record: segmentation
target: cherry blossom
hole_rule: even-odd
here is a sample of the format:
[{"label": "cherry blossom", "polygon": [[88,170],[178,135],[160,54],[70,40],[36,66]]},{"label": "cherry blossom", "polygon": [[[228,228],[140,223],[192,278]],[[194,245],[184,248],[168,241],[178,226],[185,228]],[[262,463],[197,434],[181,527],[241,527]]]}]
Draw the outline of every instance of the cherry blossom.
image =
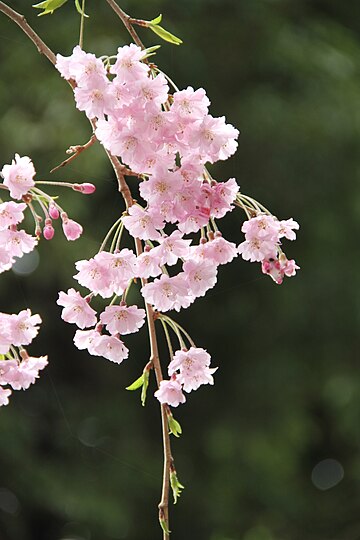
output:
[{"label": "cherry blossom", "polygon": [[71,288],[65,293],[60,291],[57,304],[64,307],[61,315],[64,321],[70,323],[74,323],[81,329],[93,326],[97,323],[96,312],[89,305],[86,299],[81,296],[79,292],[72,288]]}]

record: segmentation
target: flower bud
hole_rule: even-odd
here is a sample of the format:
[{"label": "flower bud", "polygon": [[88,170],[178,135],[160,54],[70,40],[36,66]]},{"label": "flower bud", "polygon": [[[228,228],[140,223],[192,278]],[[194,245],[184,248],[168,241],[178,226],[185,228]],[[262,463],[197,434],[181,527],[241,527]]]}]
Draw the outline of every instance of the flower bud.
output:
[{"label": "flower bud", "polygon": [[97,187],[93,184],[89,183],[84,183],[80,184],[74,184],[73,186],[73,190],[78,191],[84,194],[91,194],[95,192],[96,188]]},{"label": "flower bud", "polygon": [[43,228],[42,234],[43,232],[43,237],[47,240],[51,240],[54,236],[55,231],[52,225],[51,220],[46,220],[44,230]]},{"label": "flower bud", "polygon": [[67,240],[72,241],[77,240],[81,235],[83,231],[83,229],[81,225],[73,220],[68,218],[66,212],[61,214],[63,230]]},{"label": "flower bud", "polygon": [[60,214],[58,209],[54,204],[50,204],[49,207],[48,211],[51,218],[56,220],[57,219],[58,219]]}]

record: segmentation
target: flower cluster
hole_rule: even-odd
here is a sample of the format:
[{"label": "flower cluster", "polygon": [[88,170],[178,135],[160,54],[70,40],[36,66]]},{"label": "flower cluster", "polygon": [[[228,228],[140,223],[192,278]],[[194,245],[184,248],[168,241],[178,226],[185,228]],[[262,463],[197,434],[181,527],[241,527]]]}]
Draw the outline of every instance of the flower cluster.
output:
[{"label": "flower cluster", "polygon": [[287,220],[278,221],[273,215],[261,214],[244,222],[241,230],[245,233],[245,241],[239,245],[239,252],[242,256],[244,260],[257,261],[262,263],[262,269],[263,273],[270,275],[277,284],[281,284],[285,275],[290,277],[296,274],[298,267],[294,260],[288,260],[280,248],[281,242],[281,238],[285,237],[289,240],[296,240],[296,235],[295,230],[299,229],[299,224],[291,218]]},{"label": "flower cluster", "polygon": [[10,388],[3,388],[8,384],[13,390],[26,389],[39,377],[39,372],[48,364],[46,355],[38,358],[29,356],[24,346],[29,345],[37,334],[39,329],[38,325],[42,322],[39,315],[32,315],[30,309],[26,309],[17,314],[10,314],[0,313],[0,406],[9,404]]},{"label": "flower cluster", "polygon": [[175,407],[186,401],[183,391],[190,392],[197,389],[204,384],[214,384],[212,375],[218,368],[210,368],[211,356],[202,348],[191,347],[189,350],[185,349],[176,351],[174,356],[168,367],[168,372],[171,377],[170,380],[165,380],[161,381],[159,389],[154,393],[159,401]]},{"label": "flower cluster", "polygon": [[[129,352],[122,340],[122,335],[137,331],[144,324],[145,310],[125,304],[129,288],[140,279],[142,283],[141,292],[145,303],[152,305],[164,324],[174,330],[181,348],[173,357],[168,369],[170,380],[162,382],[155,395],[163,403],[176,406],[186,400],[183,391],[189,392],[206,383],[213,384],[214,369],[210,368],[210,357],[207,352],[194,346],[186,349],[177,323],[162,313],[186,308],[216,284],[218,266],[230,262],[240,253],[245,260],[261,261],[263,270],[279,283],[284,275],[293,275],[297,267],[294,261],[288,261],[280,248],[280,238],[294,239],[298,225],[294,220],[279,221],[271,215],[260,211],[255,201],[239,193],[239,187],[233,177],[225,182],[216,182],[204,165],[226,159],[236,151],[238,131],[223,118],[214,118],[209,113],[210,102],[203,89],[176,89],[171,95],[166,76],[154,65],[146,62],[147,52],[134,45],[119,47],[116,57],[98,58],[76,46],[69,57],[57,56],[56,67],[65,79],[73,81],[76,106],[94,122],[96,137],[109,153],[121,158],[124,168],[139,178],[139,192],[145,204],[134,201],[114,225],[94,257],[76,262],[77,274],[73,277],[90,292],[85,298],[75,288],[59,294],[58,304],[63,307],[62,319],[78,326],[74,339],[78,348],[119,363],[127,357]],[[249,216],[257,215],[244,223],[245,241],[238,246],[224,239],[215,222],[232,210],[239,205]],[[98,316],[89,303],[97,296],[112,300]],[[137,253],[121,245],[124,228],[137,242]],[[105,249],[113,233],[111,247]],[[198,242],[194,236],[199,232]]]}]

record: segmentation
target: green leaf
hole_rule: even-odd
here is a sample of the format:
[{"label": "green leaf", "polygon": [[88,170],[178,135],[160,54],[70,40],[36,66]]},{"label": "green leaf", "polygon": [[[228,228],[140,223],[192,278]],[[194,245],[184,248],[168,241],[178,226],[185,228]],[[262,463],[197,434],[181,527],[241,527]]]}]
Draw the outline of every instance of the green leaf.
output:
[{"label": "green leaf", "polygon": [[172,471],[170,474],[170,482],[173,494],[174,500],[174,504],[176,504],[177,500],[180,496],[182,492],[182,491],[185,487],[178,480],[176,471]]},{"label": "green leaf", "polygon": [[143,383],[142,387],[141,398],[142,406],[145,406],[147,389],[149,384],[149,380],[150,372],[146,369],[145,369],[142,376],[143,376]]},{"label": "green leaf", "polygon": [[151,22],[150,21],[149,27],[153,32],[166,41],[176,45],[179,45],[183,43],[182,40],[169,32],[162,27],[158,25]]},{"label": "green leaf", "polygon": [[165,520],[164,519],[160,519],[159,521],[162,529],[165,533],[166,534],[170,534],[170,531]]},{"label": "green leaf", "polygon": [[182,433],[182,429],[180,424],[171,414],[167,416],[168,422],[168,424],[171,435],[172,433],[175,437],[179,437]]},{"label": "green leaf", "polygon": [[141,59],[142,60],[149,57],[154,55],[156,50],[157,50],[162,47],[159,45],[155,45],[157,46],[154,46],[147,48],[143,51],[144,53],[144,54]]},{"label": "green leaf", "polygon": [[157,25],[161,22],[162,18],[162,14],[159,15],[159,16],[154,19],[148,22],[151,24],[156,25]]},{"label": "green leaf", "polygon": [[50,14],[52,14],[55,10],[59,8],[67,2],[69,0],[46,0],[44,1],[39,3],[31,6],[37,9],[43,9],[44,11],[37,16],[40,16]]},{"label": "green leaf", "polygon": [[126,390],[133,391],[138,389],[143,386],[144,382],[144,374],[142,374],[138,379],[133,382],[130,386],[126,387]]},{"label": "green leaf", "polygon": [[89,16],[85,13],[80,5],[80,4],[79,0],[75,0],[75,5],[76,9],[81,16],[86,17],[88,18]]}]

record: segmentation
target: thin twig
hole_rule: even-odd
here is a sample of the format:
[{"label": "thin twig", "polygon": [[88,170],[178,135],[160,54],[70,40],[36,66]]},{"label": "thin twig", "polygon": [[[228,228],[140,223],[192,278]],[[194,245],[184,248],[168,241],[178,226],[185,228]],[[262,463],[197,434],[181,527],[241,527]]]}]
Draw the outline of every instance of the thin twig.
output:
[{"label": "thin twig", "polygon": [[115,0],[106,0],[109,5],[122,21],[125,27],[131,36],[133,40],[137,45],[143,49],[145,49],[145,47],[138,35],[136,31],[135,31],[131,22],[132,18],[123,11],[120,7]]},{"label": "thin twig", "polygon": [[90,147],[95,143],[97,139],[95,135],[94,133],[86,144],[82,145],[80,145],[70,146],[66,153],[71,154],[69,153],[73,154],[70,157],[63,161],[57,166],[50,170],[50,173],[52,173],[67,165],[73,161],[75,159],[85,150]]}]

